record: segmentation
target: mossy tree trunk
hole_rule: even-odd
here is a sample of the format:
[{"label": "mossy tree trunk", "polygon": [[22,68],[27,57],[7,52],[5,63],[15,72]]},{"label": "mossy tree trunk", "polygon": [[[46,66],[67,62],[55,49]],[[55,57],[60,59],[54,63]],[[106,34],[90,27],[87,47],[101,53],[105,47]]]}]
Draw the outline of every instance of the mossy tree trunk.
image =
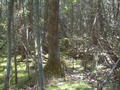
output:
[{"label": "mossy tree trunk", "polygon": [[53,75],[61,75],[59,76],[63,75],[63,71],[61,67],[60,59],[60,55],[59,40],[58,26],[59,10],[59,0],[49,0],[48,3],[49,4],[48,7],[48,17],[47,30],[48,36],[47,34],[48,44],[48,53],[49,55],[47,65],[45,67],[45,72],[46,72]]}]

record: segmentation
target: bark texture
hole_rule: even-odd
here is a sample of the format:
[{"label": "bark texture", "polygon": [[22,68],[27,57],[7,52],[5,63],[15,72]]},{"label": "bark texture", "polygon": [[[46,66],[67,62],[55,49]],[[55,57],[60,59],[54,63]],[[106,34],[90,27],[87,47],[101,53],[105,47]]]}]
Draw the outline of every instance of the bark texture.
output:
[{"label": "bark texture", "polygon": [[49,0],[48,3],[49,3],[48,10],[48,21],[47,28],[48,36],[47,34],[48,44],[48,50],[49,56],[47,65],[45,67],[45,71],[49,73],[50,74],[57,75],[55,74],[59,75],[63,75],[60,60],[60,54],[59,41],[59,37],[58,33],[59,34],[58,30],[59,10],[59,0]]}]

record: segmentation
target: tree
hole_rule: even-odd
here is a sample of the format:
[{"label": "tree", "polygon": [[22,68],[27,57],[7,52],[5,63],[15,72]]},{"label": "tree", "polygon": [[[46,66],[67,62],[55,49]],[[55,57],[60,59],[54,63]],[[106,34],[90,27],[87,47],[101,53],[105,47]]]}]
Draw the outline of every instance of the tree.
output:
[{"label": "tree", "polygon": [[45,67],[45,71],[48,72],[50,73],[48,74],[52,74],[57,75],[55,74],[63,75],[63,72],[61,67],[60,58],[60,49],[58,43],[59,45],[59,33],[58,28],[59,8],[59,0],[49,0],[48,3],[48,18],[47,29],[48,37],[47,35],[48,45],[48,53],[49,55],[47,65]]},{"label": "tree", "polygon": [[37,43],[38,55],[38,59],[39,65],[38,63],[39,70],[40,80],[40,84],[41,90],[45,90],[44,81],[43,70],[42,66],[43,68],[42,63],[42,57],[41,52],[42,54],[41,47],[41,35],[40,37],[41,33],[40,20],[40,15],[39,4],[39,0],[35,0],[36,10],[36,30],[37,28],[36,32],[37,38]]},{"label": "tree", "polygon": [[[48,18],[48,5],[49,5],[47,0],[44,0],[44,28],[42,40],[42,49],[46,52],[48,52],[47,43],[47,36],[46,38],[47,34],[47,30]],[[45,41],[46,41],[46,42],[45,43]]]},{"label": "tree", "polygon": [[12,52],[11,48],[12,50],[11,45],[11,34],[12,26],[13,14],[14,0],[10,0],[8,3],[8,28],[7,26],[8,32],[8,53],[7,66],[7,74],[5,78],[5,83],[4,88],[5,90],[9,90],[9,83],[10,75],[11,61],[11,50]]},{"label": "tree", "polygon": [[14,14],[13,16],[13,24],[12,22],[13,26],[12,30],[13,28],[12,34],[13,38],[12,36],[13,43],[12,41],[13,45],[12,47],[13,47],[14,60],[14,64],[15,68],[14,66],[15,70],[15,81],[16,85],[18,81],[17,72],[17,65],[16,52],[16,35],[14,25]]}]

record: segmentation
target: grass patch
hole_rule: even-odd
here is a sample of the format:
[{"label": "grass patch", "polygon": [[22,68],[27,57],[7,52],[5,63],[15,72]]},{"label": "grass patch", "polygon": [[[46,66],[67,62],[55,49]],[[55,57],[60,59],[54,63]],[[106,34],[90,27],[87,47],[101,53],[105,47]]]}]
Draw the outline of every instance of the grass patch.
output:
[{"label": "grass patch", "polygon": [[0,90],[3,90],[4,84],[3,82],[1,85],[0,83]]},{"label": "grass patch", "polygon": [[87,83],[88,82],[81,81],[80,82],[76,82],[72,83],[68,82],[63,82],[59,85],[53,86],[54,85],[49,86],[46,90],[95,90],[95,89],[90,87]]},{"label": "grass patch", "polygon": [[[28,75],[27,74],[26,67],[25,63],[22,62],[18,63],[17,70],[18,68],[18,86],[20,83],[20,86],[24,85],[22,86],[26,85],[26,81],[28,80]],[[4,86],[4,81],[6,72],[7,58],[0,58],[0,90],[2,90]],[[14,66],[14,62],[10,63],[12,64],[13,70],[13,78],[10,82],[11,87],[15,87],[15,81],[14,78],[15,80],[14,71],[15,73],[14,69],[15,71]],[[13,60],[12,59],[12,61],[13,61]]]}]

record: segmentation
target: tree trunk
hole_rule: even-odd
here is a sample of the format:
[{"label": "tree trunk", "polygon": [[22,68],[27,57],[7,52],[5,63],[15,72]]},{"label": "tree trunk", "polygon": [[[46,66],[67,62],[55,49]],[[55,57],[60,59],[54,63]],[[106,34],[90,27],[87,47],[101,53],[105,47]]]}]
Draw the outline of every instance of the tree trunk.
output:
[{"label": "tree trunk", "polygon": [[13,26],[12,30],[13,28],[12,34],[13,38],[12,36],[13,44],[13,48],[14,60],[15,72],[15,81],[16,85],[18,81],[17,72],[17,65],[16,52],[16,36],[14,24],[14,14],[13,16]]},{"label": "tree trunk", "polygon": [[43,51],[48,52],[48,50],[47,37],[46,38],[47,35],[47,31],[48,17],[48,7],[49,3],[48,5],[48,0],[44,0],[44,28],[42,40],[42,47]]},{"label": "tree trunk", "polygon": [[49,0],[48,3],[49,3],[48,10],[48,22],[47,27],[48,37],[47,35],[48,43],[48,53],[49,55],[47,65],[45,67],[45,72],[49,74],[56,75],[61,75],[59,76],[63,75],[63,72],[61,67],[60,58],[60,49],[58,43],[59,45],[59,39],[58,30],[59,10],[59,0]]},{"label": "tree trunk", "polygon": [[5,83],[4,88],[5,90],[9,90],[9,84],[10,74],[11,60],[11,50],[12,52],[11,48],[12,50],[11,45],[11,34],[12,26],[13,14],[14,0],[10,0],[8,3],[8,54],[7,67],[7,74],[5,78]]},{"label": "tree trunk", "polygon": [[38,55],[38,59],[39,65],[38,63],[39,70],[40,84],[40,86],[41,90],[45,90],[44,79],[43,70],[42,61],[42,57],[41,52],[42,54],[41,47],[42,49],[41,44],[41,36],[40,36],[42,31],[40,25],[40,13],[39,4],[39,0],[35,0],[36,12],[36,28],[37,32],[36,30],[37,39],[37,43]]}]

